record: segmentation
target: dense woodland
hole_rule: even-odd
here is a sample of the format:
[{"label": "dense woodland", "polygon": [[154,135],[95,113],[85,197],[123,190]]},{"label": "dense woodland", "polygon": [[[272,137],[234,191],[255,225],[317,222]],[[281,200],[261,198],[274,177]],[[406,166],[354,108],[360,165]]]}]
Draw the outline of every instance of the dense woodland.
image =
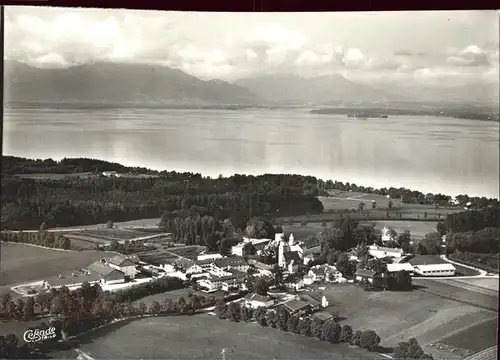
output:
[{"label": "dense woodland", "polygon": [[[111,221],[125,221],[135,219],[159,217],[166,211],[170,216],[170,220],[192,218],[188,221],[196,222],[198,217],[211,216],[218,222],[228,218],[235,228],[242,228],[252,216],[274,217],[320,213],[324,210],[316,196],[331,190],[354,191],[377,194],[402,199],[404,203],[433,204],[437,206],[448,206],[452,197],[440,194],[427,194],[403,188],[389,188],[377,189],[329,180],[325,181],[310,176],[265,174],[261,176],[235,175],[227,178],[221,177],[213,179],[194,173],[161,172],[93,159],[34,160],[9,156],[3,156],[2,161],[2,227],[12,229],[36,229],[42,221],[46,221],[49,227],[93,224]],[[498,199],[475,198],[463,195],[456,197],[461,207],[470,201],[477,209],[499,205]],[[18,174],[67,174],[90,173],[84,176],[70,176],[58,179],[32,179],[14,176]],[[152,177],[136,177],[130,176],[108,178],[98,175],[103,171],[115,171],[125,174],[148,174]],[[182,234],[188,231],[176,226]]]},{"label": "dense woodland", "polygon": [[[235,176],[215,179],[203,178],[198,174],[163,173],[161,177],[137,178],[125,177],[117,178],[95,177],[86,178],[70,177],[58,180],[48,179],[44,180],[20,178],[6,175],[13,172],[7,168],[2,180],[2,227],[9,229],[37,229],[41,222],[46,222],[49,227],[81,225],[113,221],[117,222],[145,218],[155,218],[167,213],[173,222],[192,218],[195,222],[198,217],[211,216],[216,221],[230,220],[235,228],[244,228],[248,220],[253,216],[297,215],[307,213],[320,213],[324,210],[321,202],[315,197],[318,193],[317,180],[313,177],[290,175]],[[81,166],[86,170],[90,169],[91,160],[83,160]],[[4,159],[4,164],[13,163]],[[103,162],[96,161],[96,167]]]}]

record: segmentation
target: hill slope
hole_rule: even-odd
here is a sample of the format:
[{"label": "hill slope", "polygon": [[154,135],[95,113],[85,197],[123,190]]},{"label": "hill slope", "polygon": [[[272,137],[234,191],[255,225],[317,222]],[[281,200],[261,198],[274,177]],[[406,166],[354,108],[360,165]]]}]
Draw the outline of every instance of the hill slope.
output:
[{"label": "hill slope", "polygon": [[136,64],[94,63],[65,68],[49,69],[35,68],[18,62],[6,61],[4,68],[5,100],[23,102],[79,103],[148,104],[184,104],[207,105],[223,104],[236,105],[256,105],[264,102],[245,88],[219,80],[204,81],[178,70],[163,66]]},{"label": "hill slope", "polygon": [[[381,91],[367,85],[357,84],[337,74],[306,78],[295,75],[276,75],[256,77],[243,79],[236,81],[236,84],[246,87],[252,92],[261,97],[277,102],[293,104],[313,104],[320,105],[329,104],[337,102],[363,102],[384,101],[390,97],[385,91]],[[398,101],[402,98],[398,96]]]}]

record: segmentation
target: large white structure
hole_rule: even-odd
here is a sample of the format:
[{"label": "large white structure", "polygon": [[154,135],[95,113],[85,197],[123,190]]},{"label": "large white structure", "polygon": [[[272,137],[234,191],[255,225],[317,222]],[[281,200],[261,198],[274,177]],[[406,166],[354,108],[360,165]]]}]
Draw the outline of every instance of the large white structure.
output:
[{"label": "large white structure", "polygon": [[369,245],[369,253],[372,257],[379,258],[383,258],[388,257],[397,259],[402,258],[403,254],[403,250],[399,248],[395,248],[379,247],[375,245],[371,245],[370,247]]},{"label": "large white structure", "polygon": [[381,239],[383,243],[386,243],[392,240],[394,240],[391,235],[391,229],[387,227],[387,225],[386,224],[382,230],[381,229],[382,237]]},{"label": "large white structure", "polygon": [[414,268],[411,264],[407,263],[394,263],[390,264],[387,264],[387,270],[389,273],[393,272],[391,273],[397,272],[402,270],[405,271],[410,272],[408,273],[413,274],[414,270]]},{"label": "large white structure", "polygon": [[444,277],[455,276],[456,272],[456,268],[450,263],[444,260],[437,256],[429,255],[417,255],[408,261],[413,266],[415,275],[425,276]]},{"label": "large white structure", "polygon": [[208,253],[206,254],[201,254],[197,255],[197,260],[201,261],[202,260],[208,260],[213,259],[213,260],[217,259],[221,259],[224,257],[219,253]]}]

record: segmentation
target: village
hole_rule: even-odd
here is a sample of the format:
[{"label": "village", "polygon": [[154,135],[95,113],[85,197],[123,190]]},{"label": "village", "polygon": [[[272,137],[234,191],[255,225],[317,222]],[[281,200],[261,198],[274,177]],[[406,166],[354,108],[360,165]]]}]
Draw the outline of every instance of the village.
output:
[{"label": "village", "polygon": [[[375,245],[365,246],[366,256],[360,256],[361,246],[346,252],[350,264],[357,267],[354,273],[349,275],[343,274],[336,266],[325,263],[316,263],[321,251],[320,246],[307,248],[304,241],[296,241],[292,232],[287,236],[283,232],[275,234],[275,239],[258,239],[243,237],[241,242],[231,247],[230,255],[224,256],[218,252],[208,252],[204,250],[190,257],[180,255],[174,258],[167,258],[136,255],[118,255],[103,258],[82,269],[78,269],[33,283],[15,286],[11,289],[22,296],[34,296],[42,292],[66,287],[70,290],[76,290],[86,282],[91,285],[99,284],[104,291],[112,292],[132,287],[164,277],[180,278],[191,289],[207,293],[222,292],[227,296],[241,294],[236,301],[252,309],[284,306],[292,314],[306,312],[313,313],[329,307],[329,298],[321,291],[347,283],[356,283],[372,289],[377,276],[406,277],[411,287],[411,276],[454,277],[456,270],[452,264],[438,257],[430,256],[405,254],[402,249]],[[392,241],[390,229],[386,226],[381,232],[383,245]],[[366,259],[384,264],[383,270],[367,267]],[[264,255],[271,260],[267,264],[254,258]],[[322,317],[332,316],[323,312]],[[310,292],[316,296],[305,295]]]}]

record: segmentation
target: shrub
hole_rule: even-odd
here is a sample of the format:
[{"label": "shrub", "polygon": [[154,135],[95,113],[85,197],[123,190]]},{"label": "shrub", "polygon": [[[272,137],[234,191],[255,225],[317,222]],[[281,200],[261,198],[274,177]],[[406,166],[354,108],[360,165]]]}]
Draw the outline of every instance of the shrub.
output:
[{"label": "shrub", "polygon": [[371,330],[366,330],[361,334],[360,346],[365,349],[372,351],[380,344],[380,338],[376,333],[375,331]]}]

